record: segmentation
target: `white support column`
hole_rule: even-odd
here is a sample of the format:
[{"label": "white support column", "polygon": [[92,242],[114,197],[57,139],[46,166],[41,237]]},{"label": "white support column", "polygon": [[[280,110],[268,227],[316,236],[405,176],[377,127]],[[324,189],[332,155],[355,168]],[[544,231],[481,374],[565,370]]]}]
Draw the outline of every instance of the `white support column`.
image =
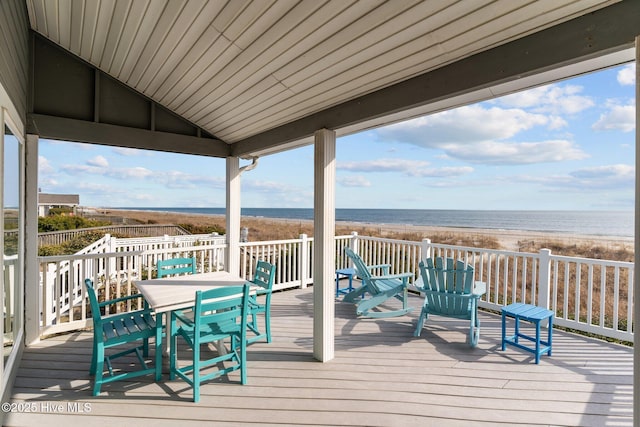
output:
[{"label": "white support column", "polygon": [[42,292],[40,288],[39,265],[37,261],[38,249],[38,145],[39,139],[37,135],[27,135],[25,146],[25,195],[24,199],[25,213],[25,300],[25,344],[28,346],[38,342],[40,338],[40,303],[42,299]]},{"label": "white support column", "polygon": [[238,157],[228,157],[226,160],[226,237],[227,249],[225,259],[225,267],[226,271],[236,274],[240,274],[240,251],[239,247],[240,237],[241,201],[241,176]]},{"label": "white support column", "polygon": [[[635,38],[636,60],[636,134],[635,143],[636,151],[635,155],[636,159],[635,176],[636,174],[635,189],[635,253],[634,262],[635,266],[640,265],[640,146],[640,109],[640,35]],[[635,427],[640,427],[640,340],[635,339],[635,336],[638,332],[638,324],[640,321],[640,274],[635,270],[634,279],[634,297],[635,301],[634,308],[633,324],[634,328],[634,367],[633,418]]]},{"label": "white support column", "polygon": [[334,357],[334,329],[335,321],[334,317],[335,309],[334,291],[335,265],[335,169],[336,136],[334,131],[322,129],[315,132],[314,139],[314,273],[313,299],[314,307],[314,328],[313,332],[314,348],[313,352],[316,359],[323,362],[331,361]]}]

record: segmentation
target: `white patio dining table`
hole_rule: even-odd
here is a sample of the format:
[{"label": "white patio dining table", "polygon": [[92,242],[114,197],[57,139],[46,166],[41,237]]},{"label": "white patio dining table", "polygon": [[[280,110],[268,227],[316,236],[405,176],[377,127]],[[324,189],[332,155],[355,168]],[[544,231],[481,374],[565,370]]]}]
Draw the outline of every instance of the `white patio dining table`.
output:
[{"label": "white patio dining table", "polygon": [[[224,271],[213,272],[157,279],[137,280],[133,282],[150,306],[160,319],[163,313],[167,313],[166,320],[167,337],[170,337],[170,311],[188,308],[194,305],[196,292],[228,286],[239,286],[249,282],[237,275]],[[169,351],[168,338],[164,346],[167,356]],[[223,349],[216,345],[220,351]]]},{"label": "white patio dining table", "polygon": [[143,295],[153,310],[157,313],[163,313],[186,308],[193,306],[195,301],[195,293],[199,290],[207,290],[227,286],[239,286],[249,282],[237,275],[224,271],[170,277],[158,279],[137,280],[133,282],[137,288]]}]

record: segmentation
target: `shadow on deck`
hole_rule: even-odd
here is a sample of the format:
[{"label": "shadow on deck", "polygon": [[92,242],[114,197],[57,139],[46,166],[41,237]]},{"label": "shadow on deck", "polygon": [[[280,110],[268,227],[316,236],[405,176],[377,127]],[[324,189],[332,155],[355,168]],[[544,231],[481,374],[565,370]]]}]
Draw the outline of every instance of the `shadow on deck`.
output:
[{"label": "shadow on deck", "polygon": [[[532,355],[513,348],[500,351],[500,316],[481,313],[482,329],[478,347],[471,349],[465,342],[469,323],[434,316],[429,319],[420,338],[412,337],[418,309],[406,316],[388,319],[356,319],[354,305],[336,302],[335,359],[324,364],[312,358],[312,288],[274,293],[272,310],[274,343],[254,343],[248,350],[248,385],[240,386],[237,372],[210,382],[202,387],[200,404],[191,403],[191,392],[181,380],[153,383],[151,377],[109,384],[98,397],[91,397],[89,370],[92,334],[80,332],[47,339],[25,351],[13,390],[13,412],[5,413],[4,426],[33,425],[125,425],[182,426],[223,424],[232,425],[458,426],[481,425],[559,425],[582,426],[632,425],[633,352],[630,348],[560,331],[554,332],[553,357],[542,356],[539,366],[534,364]],[[411,306],[419,307],[422,299],[411,297]]]}]

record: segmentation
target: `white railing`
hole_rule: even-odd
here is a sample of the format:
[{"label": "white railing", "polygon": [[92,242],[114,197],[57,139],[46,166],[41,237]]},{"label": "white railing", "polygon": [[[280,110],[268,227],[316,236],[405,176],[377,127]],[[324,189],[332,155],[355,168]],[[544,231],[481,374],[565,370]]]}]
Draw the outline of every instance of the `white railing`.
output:
[{"label": "white railing", "polygon": [[198,272],[218,271],[224,269],[224,263],[226,246],[225,237],[215,234],[201,234],[195,235],[167,236],[142,238],[112,238],[112,246],[114,251],[139,251],[145,253],[141,260],[143,272],[146,272],[145,277],[152,277],[157,262],[168,258],[183,257],[196,257],[197,267]]},{"label": "white railing", "polygon": [[38,246],[51,245],[59,245],[71,239],[90,233],[96,233],[100,232],[106,234],[110,234],[119,233],[131,236],[147,236],[154,235],[158,236],[167,235],[184,235],[188,234],[183,228],[175,225],[141,224],[137,225],[116,225],[96,227],[85,228],[70,230],[43,232],[38,233]]},{"label": "white railing", "polygon": [[298,239],[262,242],[246,242],[240,243],[241,259],[241,270],[240,275],[244,278],[251,278],[258,260],[264,260],[276,266],[273,290],[277,290],[297,287],[303,288],[312,283],[313,253],[313,239],[303,234]]},{"label": "white railing", "polygon": [[3,256],[4,291],[3,298],[4,296],[3,307],[4,325],[5,343],[13,342],[14,324],[16,317],[16,298],[19,297],[15,294],[16,290],[16,284],[18,283],[19,259],[18,255],[10,255],[8,256]]},{"label": "white railing", "polygon": [[[48,335],[88,327],[90,318],[87,314],[87,307],[86,293],[83,283],[86,278],[92,279],[100,294],[102,299],[110,299],[137,293],[132,282],[134,278],[141,276],[139,257],[142,252],[110,252],[108,253],[99,253],[38,257],[41,281],[40,286],[40,327],[41,335]],[[127,308],[132,309],[130,304]]]},{"label": "white railing", "polygon": [[423,242],[402,241],[390,239],[371,237],[363,237],[353,234],[352,238],[356,241],[352,242],[352,248],[357,252],[367,265],[373,265],[390,264],[389,273],[394,274],[405,272],[410,272],[414,273],[414,277],[408,280],[412,285],[419,276],[419,270],[418,265],[423,253],[425,249]]},{"label": "white railing", "polygon": [[550,250],[543,249],[536,253],[524,253],[434,244],[427,241],[423,244],[431,249],[430,256],[445,256],[460,259],[475,266],[475,279],[487,282],[487,293],[480,302],[480,307],[496,310],[512,302],[524,302],[548,308],[554,311],[556,325],[619,340],[633,342],[632,308],[634,263],[552,255]]},{"label": "white railing", "polygon": [[[349,246],[360,254],[367,264],[390,264],[392,274],[408,271],[414,274],[412,283],[419,279],[418,261],[427,257],[444,256],[463,260],[475,267],[475,279],[487,282],[487,292],[480,303],[481,307],[494,310],[515,301],[529,303],[550,308],[555,312],[556,325],[626,341],[633,341],[632,308],[634,263],[558,256],[545,249],[537,253],[527,253],[435,244],[426,239],[421,242],[404,241],[353,235],[336,236],[336,269],[351,266],[343,248]],[[43,334],[56,331],[72,329],[86,320],[83,313],[84,299],[82,280],[86,277],[93,277],[102,283],[109,283],[110,293],[129,294],[133,279],[151,277],[158,259],[180,256],[197,256],[199,272],[223,270],[226,247],[224,236],[194,237],[188,240],[182,236],[154,240],[138,239],[111,239],[109,246],[103,241],[92,246],[92,251],[104,251],[99,253],[54,257],[40,257],[42,277],[43,315],[41,322]],[[313,239],[301,234],[300,239],[240,243],[241,276],[250,280],[257,260],[261,259],[276,265],[275,290],[307,286],[313,282]]]}]

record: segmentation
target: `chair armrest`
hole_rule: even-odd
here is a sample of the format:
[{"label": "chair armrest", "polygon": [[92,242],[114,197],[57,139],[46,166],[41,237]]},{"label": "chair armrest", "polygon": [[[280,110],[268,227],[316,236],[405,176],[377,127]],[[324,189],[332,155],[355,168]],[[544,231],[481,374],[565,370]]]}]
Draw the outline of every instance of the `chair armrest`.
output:
[{"label": "chair armrest", "polygon": [[141,294],[133,294],[135,295],[131,295],[114,299],[105,301],[100,303],[99,302],[99,307],[103,307],[107,306],[134,299],[142,298],[146,306],[146,300],[144,300],[144,296]]},{"label": "chair armrest", "polygon": [[472,295],[479,297],[483,296],[486,292],[486,282],[476,281],[474,284],[472,291]]},{"label": "chair armrest", "polygon": [[186,316],[182,313],[182,309],[178,311],[173,311],[172,313],[172,317],[177,320],[180,320],[180,322],[186,325],[193,326],[194,323],[192,319]]},{"label": "chair armrest", "polygon": [[367,269],[370,271],[377,269],[381,269],[383,270],[383,274],[388,274],[389,269],[391,266],[391,264],[378,264],[376,265],[371,265],[367,266]]},{"label": "chair armrest", "polygon": [[407,272],[403,273],[395,274],[389,274],[381,276],[373,276],[369,279],[376,281],[374,280],[395,279],[408,279],[409,277],[413,277],[413,273]]}]

